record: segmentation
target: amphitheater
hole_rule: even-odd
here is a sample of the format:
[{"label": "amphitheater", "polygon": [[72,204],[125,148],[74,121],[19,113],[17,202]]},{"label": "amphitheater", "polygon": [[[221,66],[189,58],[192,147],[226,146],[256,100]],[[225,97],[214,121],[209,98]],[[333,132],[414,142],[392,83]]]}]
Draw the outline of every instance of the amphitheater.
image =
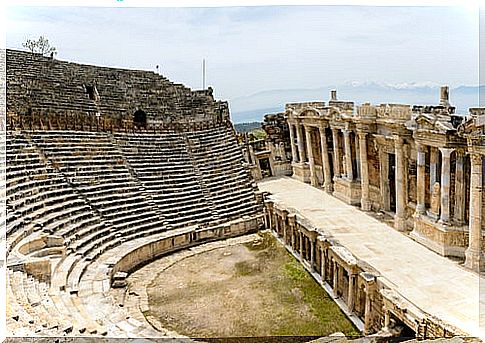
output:
[{"label": "amphitheater", "polygon": [[[273,177],[255,184],[256,153],[238,145],[226,102],[215,101],[211,89],[194,91],[152,72],[83,65],[7,49],[6,183],[7,229],[7,335],[13,337],[145,337],[176,336],[142,315],[148,309],[146,295],[129,307],[120,305],[116,295],[124,294],[126,279],[151,262],[194,252],[207,246],[268,228],[321,285],[364,335],[395,336],[397,326],[418,338],[462,336],[483,338],[479,323],[479,274],[482,220],[483,128],[482,109],[474,109],[465,121],[449,126],[440,111],[438,122],[422,109],[420,114],[444,132],[448,142],[467,149],[474,155],[464,161],[473,176],[457,173],[458,158],[453,153],[453,177],[464,181],[451,184],[464,195],[451,198],[463,208],[449,213],[450,199],[437,200],[428,178],[412,192],[395,190],[380,198],[377,187],[369,189],[374,171],[366,174],[361,166],[367,164],[365,135],[348,132],[353,119],[353,104],[332,99],[327,108],[323,103],[288,104],[284,118],[272,129],[290,135],[279,140],[277,150],[269,139],[270,148],[259,155],[269,159]],[[412,117],[410,111],[390,106],[383,110],[385,130],[373,136],[383,145],[389,144],[385,136]],[[380,112],[364,107],[356,119],[369,136]],[[327,139],[317,131],[332,133],[325,126],[329,121],[344,129],[342,142],[327,148]],[[411,150],[402,149],[403,139],[396,138],[396,166],[415,153],[413,142]],[[391,227],[371,211],[378,211],[382,198],[387,215],[393,211]],[[443,166],[435,180],[449,181],[445,156],[438,159]],[[397,168],[396,185],[407,185],[404,169]],[[426,207],[442,221],[427,226]],[[411,209],[400,194],[419,202]],[[424,178],[424,162],[419,162],[418,174]],[[415,225],[414,235],[406,235],[406,227]],[[468,242],[467,263],[461,264]],[[456,226],[446,225],[454,215]],[[442,241],[432,241],[440,231]],[[450,185],[440,189],[449,192]]]}]

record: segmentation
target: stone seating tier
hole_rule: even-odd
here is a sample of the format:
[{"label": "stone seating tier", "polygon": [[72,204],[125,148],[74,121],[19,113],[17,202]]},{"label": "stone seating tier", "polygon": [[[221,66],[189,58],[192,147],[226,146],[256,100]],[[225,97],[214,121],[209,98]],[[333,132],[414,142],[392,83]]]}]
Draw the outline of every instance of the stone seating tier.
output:
[{"label": "stone seating tier", "polygon": [[[121,116],[132,117],[137,108],[141,108],[152,118],[159,120],[173,117],[174,112],[180,120],[188,116],[192,118],[209,118],[219,114],[224,105],[214,99],[209,90],[194,91],[180,84],[173,83],[166,78],[151,71],[130,70],[84,65],[55,60],[26,52],[11,50],[6,50],[8,64],[7,73],[7,87],[9,91],[7,95],[8,111],[25,115],[30,109],[34,114],[41,113],[57,114],[62,118],[67,113],[80,116],[88,114],[93,115],[98,112],[106,117],[115,118]],[[87,92],[90,87],[96,87],[96,96]]]},{"label": "stone seating tier", "polygon": [[[7,264],[15,262],[19,252],[18,248],[41,234],[64,239],[64,246],[42,247],[28,254],[27,258],[47,259],[51,261],[53,270],[49,285],[42,284],[20,271],[9,276],[12,288],[20,291],[10,295],[15,299],[10,308],[8,324],[20,334],[24,328],[42,335],[89,334],[102,335],[109,331],[122,333],[123,329],[115,324],[92,319],[81,299],[77,295],[80,290],[79,282],[96,259],[119,246],[138,240],[146,239],[194,225],[205,227],[256,213],[258,209],[249,175],[239,163],[242,158],[229,139],[211,157],[215,162],[209,161],[211,143],[201,138],[206,135],[221,136],[221,145],[232,134],[229,128],[202,130],[197,136],[204,152],[199,155],[194,154],[188,143],[187,134],[114,134],[58,131],[32,132],[9,132],[7,139],[9,153],[17,158],[7,161],[8,170],[13,177],[7,181],[7,195],[10,202],[7,220]],[[68,148],[74,140],[77,149]],[[28,168],[36,164],[36,169]]]}]

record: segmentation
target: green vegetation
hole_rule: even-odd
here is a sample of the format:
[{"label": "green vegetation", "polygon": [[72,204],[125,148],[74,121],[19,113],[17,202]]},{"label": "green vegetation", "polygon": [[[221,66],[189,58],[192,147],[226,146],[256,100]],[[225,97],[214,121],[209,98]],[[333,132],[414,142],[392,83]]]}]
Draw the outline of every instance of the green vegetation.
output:
[{"label": "green vegetation", "polygon": [[147,289],[150,307],[150,314],[157,318],[165,328],[193,337],[258,336],[286,335],[305,336],[325,336],[339,331],[349,336],[360,336],[358,331],[328,295],[303,267],[269,233],[264,233],[258,241],[209,251],[186,259],[181,264],[176,264],[158,275]]},{"label": "green vegetation", "polygon": [[248,122],[244,123],[238,123],[234,124],[234,126],[237,132],[240,133],[245,133],[250,132],[255,129],[260,129],[261,127],[261,122]]},{"label": "green vegetation", "polygon": [[250,141],[265,139],[267,135],[265,131],[262,129],[255,129],[251,131],[248,136]]},{"label": "green vegetation", "polygon": [[25,48],[28,49],[31,53],[35,53],[43,55],[43,56],[47,56],[51,54],[54,55],[58,52],[57,51],[55,47],[51,46],[48,39],[42,36],[41,35],[37,41],[29,39],[28,39],[21,45]]}]

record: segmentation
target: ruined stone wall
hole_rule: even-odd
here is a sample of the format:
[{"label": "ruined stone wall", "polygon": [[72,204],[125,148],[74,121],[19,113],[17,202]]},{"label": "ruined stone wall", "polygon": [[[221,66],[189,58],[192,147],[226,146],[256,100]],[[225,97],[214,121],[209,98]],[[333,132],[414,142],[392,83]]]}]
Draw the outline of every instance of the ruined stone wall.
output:
[{"label": "ruined stone wall", "polygon": [[367,149],[368,157],[367,155],[368,163],[369,179],[370,197],[373,204],[373,208],[378,209],[382,208],[382,204],[380,192],[380,165],[378,152],[374,141],[370,139],[367,142]]},{"label": "ruined stone wall", "polygon": [[102,67],[61,61],[26,52],[7,50],[7,114],[13,118],[24,117],[24,121],[28,121],[31,117],[42,118],[43,125],[50,121],[50,126],[56,126],[57,121],[77,119],[95,126],[98,118],[110,119],[110,125],[119,126],[126,122],[131,123],[135,112],[139,110],[145,114],[147,125],[152,126],[174,122],[180,123],[187,122],[220,121],[229,120],[229,113],[227,103],[213,100],[212,89],[194,91],[180,84],[174,83],[162,76],[150,71],[134,70]]},{"label": "ruined stone wall", "polygon": [[276,113],[274,114],[265,114],[261,128],[266,132],[267,136],[267,140],[272,142],[276,146],[283,142],[286,154],[289,159],[291,159],[291,150],[290,141],[289,128],[283,113]]}]

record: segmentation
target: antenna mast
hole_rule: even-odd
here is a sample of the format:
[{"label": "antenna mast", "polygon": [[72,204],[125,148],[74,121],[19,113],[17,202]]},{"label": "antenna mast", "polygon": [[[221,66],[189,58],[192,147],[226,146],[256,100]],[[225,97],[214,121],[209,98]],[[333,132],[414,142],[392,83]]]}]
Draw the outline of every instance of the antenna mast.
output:
[{"label": "antenna mast", "polygon": [[204,57],[203,62],[202,69],[203,85],[202,89],[205,89],[205,79],[206,75],[205,66],[205,59]]}]

